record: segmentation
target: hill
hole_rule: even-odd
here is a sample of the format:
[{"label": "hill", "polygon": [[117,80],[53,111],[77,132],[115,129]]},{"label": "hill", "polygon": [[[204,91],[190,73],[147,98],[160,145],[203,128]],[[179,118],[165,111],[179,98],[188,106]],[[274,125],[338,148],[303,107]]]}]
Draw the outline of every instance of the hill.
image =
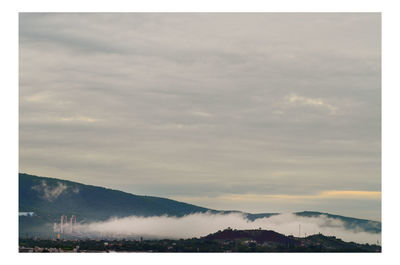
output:
[{"label": "hill", "polygon": [[229,228],[222,231],[219,231],[213,234],[207,235],[204,239],[208,240],[231,241],[239,240],[252,241],[256,242],[258,244],[262,244],[267,242],[271,242],[279,244],[283,244],[300,245],[300,241],[296,240],[292,237],[289,237],[274,231],[266,230],[238,230]]},{"label": "hill", "polygon": [[290,236],[286,236],[277,232],[268,230],[233,230],[229,228],[206,236],[203,239],[211,241],[216,241],[220,244],[224,245],[231,244],[242,246],[243,251],[268,252],[381,252],[381,247],[377,245],[359,244],[352,242],[345,242],[333,236],[327,236],[320,234],[313,235],[302,238]]}]

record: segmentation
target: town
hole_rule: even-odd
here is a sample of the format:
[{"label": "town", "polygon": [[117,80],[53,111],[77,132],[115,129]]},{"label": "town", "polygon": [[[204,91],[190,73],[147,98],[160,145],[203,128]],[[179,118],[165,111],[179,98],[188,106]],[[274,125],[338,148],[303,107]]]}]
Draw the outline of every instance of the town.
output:
[{"label": "town", "polygon": [[145,240],[141,237],[137,239],[117,239],[113,238],[85,239],[35,238],[20,238],[19,243],[19,252],[128,252],[381,252],[381,248],[379,245],[359,244],[352,242],[345,242],[333,236],[325,236],[321,234],[317,234],[302,238],[291,236],[286,236],[273,231],[257,229],[258,230],[237,230],[229,228],[201,238],[181,239],[174,240],[170,239],[147,239]]}]

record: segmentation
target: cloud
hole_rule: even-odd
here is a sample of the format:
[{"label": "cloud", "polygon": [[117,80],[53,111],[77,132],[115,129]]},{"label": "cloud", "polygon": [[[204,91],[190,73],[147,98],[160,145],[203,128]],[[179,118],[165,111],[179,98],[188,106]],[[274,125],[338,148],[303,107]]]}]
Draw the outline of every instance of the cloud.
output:
[{"label": "cloud", "polygon": [[83,116],[78,116],[76,117],[67,117],[61,118],[62,121],[71,122],[77,121],[78,122],[88,122],[90,123],[99,121],[99,120],[94,118]]},{"label": "cloud", "polygon": [[69,190],[76,194],[80,192],[80,189],[77,187],[72,187],[65,184],[57,181],[56,185],[48,185],[46,181],[43,180],[39,185],[32,186],[31,188],[39,193],[41,197],[51,202],[58,198],[61,195]]},{"label": "cloud", "polygon": [[30,217],[34,216],[36,214],[33,212],[19,212],[19,216],[23,216]]},{"label": "cloud", "polygon": [[185,216],[180,218],[163,216],[153,217],[138,217],[134,216],[122,218],[114,218],[104,222],[97,222],[86,224],[78,224],[75,230],[85,236],[97,236],[136,237],[143,236],[147,238],[170,238],[175,239],[184,238],[201,237],[229,227],[236,229],[257,229],[261,227],[262,229],[271,230],[288,235],[298,236],[300,224],[301,236],[320,233],[335,236],[346,241],[352,241],[362,243],[376,243],[380,238],[380,234],[368,233],[356,228],[352,230],[346,229],[343,222],[337,219],[329,218],[324,215],[317,217],[302,217],[291,214],[283,214],[272,216],[268,218],[260,218],[253,221],[248,220],[244,215],[239,213],[223,214],[199,213]]},{"label": "cloud", "polygon": [[295,94],[291,94],[291,95],[286,96],[286,101],[291,105],[295,105],[310,106],[314,107],[321,108],[328,110],[331,115],[336,114],[338,108],[330,104],[328,104],[321,99],[317,98],[313,98],[301,96]]},{"label": "cloud", "polygon": [[[381,190],[381,149],[380,14],[331,14],[261,13],[237,14],[189,13],[169,14],[135,13],[113,14],[55,13],[51,14],[21,13],[19,44],[20,87],[19,130],[19,162],[21,171],[44,176],[55,177],[137,193],[164,197],[270,193],[277,194],[318,194],[325,190]],[[238,204],[232,203],[223,207],[234,210]],[[267,207],[260,203],[255,210],[264,211]],[[380,207],[374,207],[374,217],[380,215]],[[330,205],[325,205],[324,212],[332,211]]]},{"label": "cloud", "polygon": [[67,186],[64,184],[60,182],[57,182],[57,185],[54,187],[48,186],[46,182],[47,181],[41,181],[41,184],[39,185],[32,186],[32,189],[42,194],[42,197],[50,202],[59,197],[63,192],[67,190]]}]

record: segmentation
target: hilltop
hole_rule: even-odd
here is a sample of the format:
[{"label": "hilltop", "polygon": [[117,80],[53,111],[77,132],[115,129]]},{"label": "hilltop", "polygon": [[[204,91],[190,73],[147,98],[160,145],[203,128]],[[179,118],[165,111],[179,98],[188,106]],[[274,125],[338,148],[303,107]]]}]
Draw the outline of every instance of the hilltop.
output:
[{"label": "hilltop", "polygon": [[259,230],[233,230],[229,228],[212,234],[202,238],[206,240],[216,241],[220,244],[224,245],[233,243],[237,246],[241,246],[243,251],[268,252],[381,252],[381,247],[377,245],[359,244],[352,242],[346,242],[333,236],[327,236],[320,234],[313,235],[303,238],[283,235],[274,231],[258,229]]}]

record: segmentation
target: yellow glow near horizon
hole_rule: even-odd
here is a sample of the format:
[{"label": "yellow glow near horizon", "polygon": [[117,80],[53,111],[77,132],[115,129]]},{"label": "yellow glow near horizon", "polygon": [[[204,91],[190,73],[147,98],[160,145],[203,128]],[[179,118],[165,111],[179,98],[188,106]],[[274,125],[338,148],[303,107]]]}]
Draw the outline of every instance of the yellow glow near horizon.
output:
[{"label": "yellow glow near horizon", "polygon": [[371,198],[377,199],[381,198],[381,192],[379,191],[369,191],[351,190],[333,190],[329,191],[325,191],[321,193],[320,194],[321,197],[329,197],[348,198]]},{"label": "yellow glow near horizon", "polygon": [[350,198],[357,199],[381,199],[381,191],[370,191],[348,190],[329,190],[327,191],[323,191],[317,194],[313,195],[299,195],[277,194],[273,194],[269,195],[263,194],[236,194],[224,195],[218,198],[226,200],[233,200],[238,201],[236,200],[251,201],[257,201],[269,199],[280,199],[284,200],[288,199],[292,200],[301,199],[325,199],[329,198],[346,199]]},{"label": "yellow glow near horizon", "polygon": [[379,191],[348,190],[326,190],[328,191],[323,191],[317,194],[307,195],[300,195],[278,194],[228,194],[222,195],[215,197],[180,197],[174,199],[179,199],[187,201],[202,201],[211,199],[214,200],[231,201],[254,202],[266,200],[305,200],[328,199],[381,199],[381,192]]}]

